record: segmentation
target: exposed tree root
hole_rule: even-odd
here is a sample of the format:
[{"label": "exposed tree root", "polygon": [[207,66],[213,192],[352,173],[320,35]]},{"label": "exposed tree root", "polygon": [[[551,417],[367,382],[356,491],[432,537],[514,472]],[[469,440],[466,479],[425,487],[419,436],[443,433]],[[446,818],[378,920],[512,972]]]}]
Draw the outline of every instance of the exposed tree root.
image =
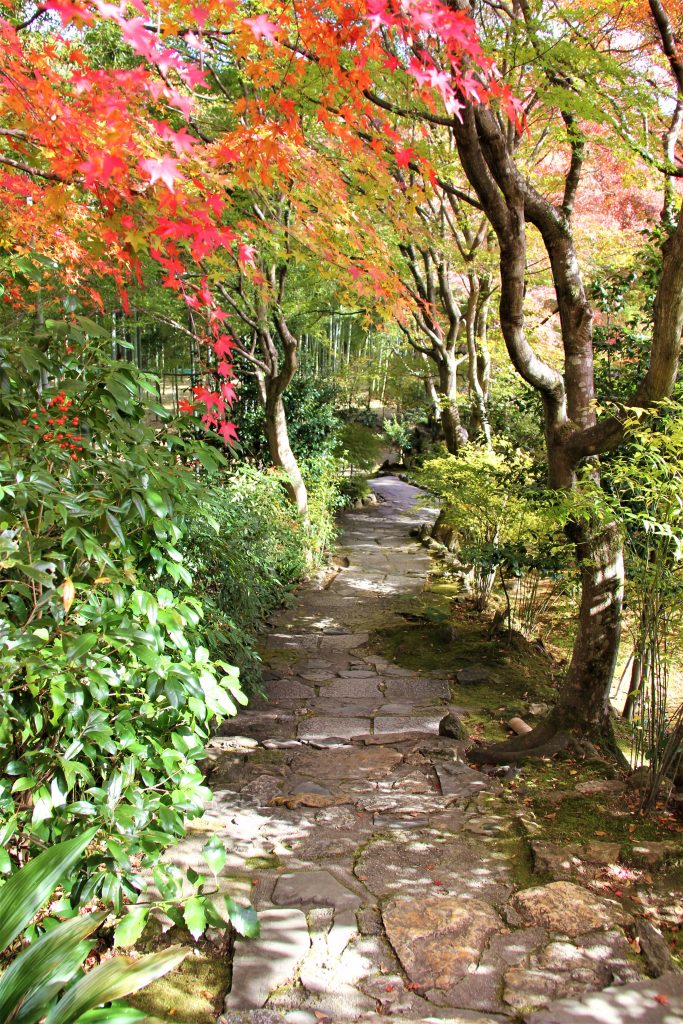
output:
[{"label": "exposed tree root", "polygon": [[[532,731],[521,736],[517,735],[501,742],[484,747],[469,750],[467,754],[468,760],[481,764],[511,764],[537,758],[550,758],[565,750],[570,751],[581,757],[601,758],[601,754],[595,745],[583,736],[578,736],[556,725],[549,719],[535,727]],[[608,752],[612,759],[623,760],[623,757],[612,737],[605,737],[605,742],[600,744]]]}]

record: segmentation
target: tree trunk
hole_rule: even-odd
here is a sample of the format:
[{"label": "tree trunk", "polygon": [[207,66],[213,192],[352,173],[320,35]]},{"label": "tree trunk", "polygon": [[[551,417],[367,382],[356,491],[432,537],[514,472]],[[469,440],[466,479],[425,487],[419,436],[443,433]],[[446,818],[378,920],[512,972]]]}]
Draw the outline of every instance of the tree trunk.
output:
[{"label": "tree trunk", "polygon": [[284,470],[287,476],[286,488],[289,495],[303,519],[307,521],[308,511],[308,500],[306,487],[297,461],[292,451],[289,439],[285,410],[282,395],[267,387],[270,382],[265,382],[267,391],[265,405],[266,432],[271,459],[275,466]]},{"label": "tree trunk", "polygon": [[483,433],[487,447],[491,448],[491,433],[488,418],[486,395],[479,376],[479,352],[477,342],[477,329],[481,322],[481,305],[488,302],[488,296],[482,290],[481,281],[475,273],[469,273],[469,296],[466,315],[466,327],[468,358],[468,378],[471,404],[470,423],[470,432],[473,437]]},{"label": "tree trunk", "polygon": [[460,449],[463,440],[457,401],[457,361],[453,353],[446,350],[438,361],[440,403],[441,409],[441,421],[447,449],[450,454],[457,455]]},{"label": "tree trunk", "polygon": [[560,690],[554,714],[560,727],[580,733],[590,740],[602,741],[611,736],[610,691],[620,641],[624,575],[623,548],[620,533],[616,524],[610,524],[593,533],[592,523],[580,523],[572,528],[582,583],[578,628],[568,672]]}]

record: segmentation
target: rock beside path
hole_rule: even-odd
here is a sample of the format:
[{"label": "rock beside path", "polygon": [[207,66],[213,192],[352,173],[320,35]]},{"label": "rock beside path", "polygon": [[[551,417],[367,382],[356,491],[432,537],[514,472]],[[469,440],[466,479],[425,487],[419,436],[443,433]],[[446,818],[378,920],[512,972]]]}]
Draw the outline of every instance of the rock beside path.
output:
[{"label": "rock beside path", "polygon": [[548,884],[519,891],[512,897],[511,904],[527,924],[544,926],[551,932],[562,935],[574,936],[600,928],[608,929],[620,924],[625,924],[629,919],[619,904],[599,897],[583,887],[567,881],[556,881]]}]

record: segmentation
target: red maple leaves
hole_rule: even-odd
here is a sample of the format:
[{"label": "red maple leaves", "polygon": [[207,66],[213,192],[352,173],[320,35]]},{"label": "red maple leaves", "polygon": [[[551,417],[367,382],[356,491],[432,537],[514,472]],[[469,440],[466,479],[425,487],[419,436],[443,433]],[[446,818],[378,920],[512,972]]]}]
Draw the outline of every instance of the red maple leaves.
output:
[{"label": "red maple leaves", "polygon": [[[429,176],[429,166],[368,98],[377,68],[401,77],[431,106],[437,101],[456,114],[464,99],[483,100],[502,89],[494,82],[469,16],[435,0],[360,0],[352,5],[321,0],[295,0],[287,6],[267,0],[258,14],[238,0],[159,0],[152,15],[143,0],[118,5],[104,0],[43,0],[36,13],[41,32],[2,21],[0,103],[0,205],[3,234],[21,246],[48,254],[62,265],[66,285],[99,304],[94,287],[99,276],[114,277],[124,309],[129,308],[126,285],[141,276],[145,253],[160,267],[163,283],[201,321],[206,337],[207,381],[213,374],[217,387],[200,386],[183,410],[203,409],[202,420],[230,443],[235,429],[224,415],[234,400],[231,355],[234,343],[221,327],[230,314],[217,303],[214,280],[220,279],[220,266],[258,281],[259,233],[269,234],[262,215],[252,224],[233,196],[276,186],[296,210],[302,228],[300,242],[320,260],[343,268],[348,287],[375,298],[392,293],[391,270],[374,263],[365,246],[374,236],[371,222],[359,227],[335,212],[346,203],[348,186],[338,166],[343,160],[357,168],[366,162],[369,177],[384,173],[391,189],[395,170],[418,166]],[[73,30],[53,31],[40,12],[55,12],[65,27],[110,23],[137,58],[132,67],[94,67]],[[223,66],[238,66],[245,88],[230,89],[221,79]],[[203,116],[217,97],[226,110],[223,120]],[[318,75],[318,99],[311,100],[310,69]],[[312,103],[317,135],[309,129]]]}]

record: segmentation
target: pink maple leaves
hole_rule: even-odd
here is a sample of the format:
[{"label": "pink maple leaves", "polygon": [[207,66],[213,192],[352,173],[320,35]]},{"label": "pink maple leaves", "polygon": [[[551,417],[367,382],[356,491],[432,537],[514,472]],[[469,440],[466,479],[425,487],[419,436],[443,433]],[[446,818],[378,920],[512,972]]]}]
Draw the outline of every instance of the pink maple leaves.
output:
[{"label": "pink maple leaves", "polygon": [[272,44],[276,43],[279,30],[277,25],[270,21],[266,14],[261,14],[253,18],[248,18],[244,19],[244,24],[248,26],[257,40],[265,39],[268,43]]},{"label": "pink maple leaves", "polygon": [[139,168],[150,177],[150,182],[153,186],[157,181],[161,181],[168,189],[171,193],[175,193],[175,180],[182,177],[182,175],[178,168],[179,160],[166,155],[159,158],[149,158],[139,161]]}]

